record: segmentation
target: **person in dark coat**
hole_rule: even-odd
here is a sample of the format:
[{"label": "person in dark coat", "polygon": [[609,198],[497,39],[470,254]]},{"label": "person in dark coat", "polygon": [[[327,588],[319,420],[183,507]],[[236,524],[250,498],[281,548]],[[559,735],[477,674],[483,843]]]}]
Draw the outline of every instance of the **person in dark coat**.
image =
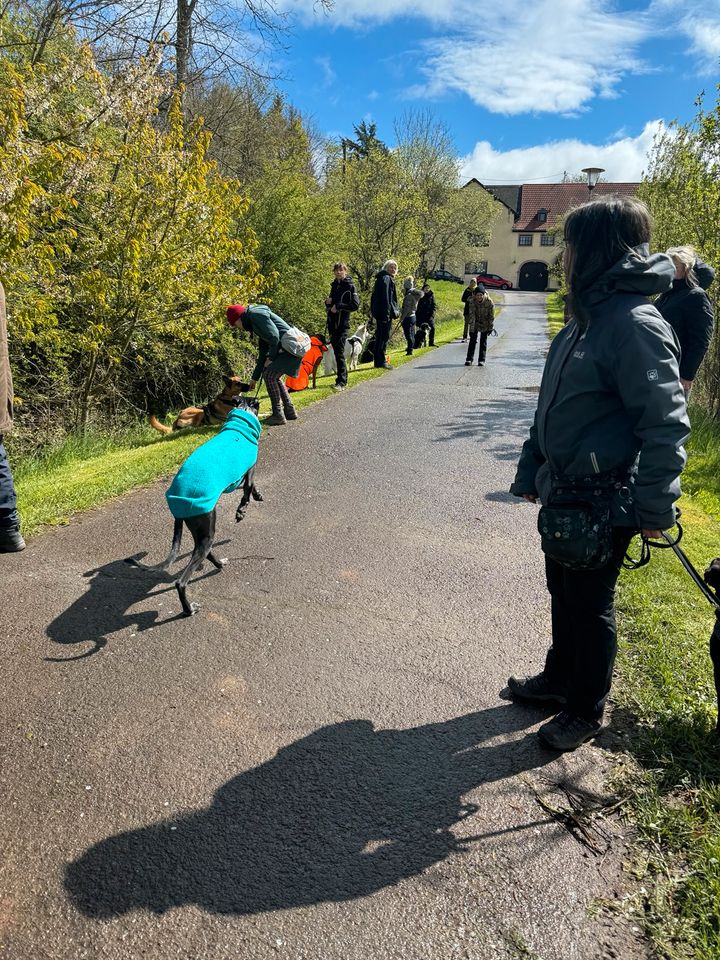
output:
[{"label": "person in dark coat", "polygon": [[468,337],[470,304],[475,290],[477,286],[477,280],[473,277],[463,292],[461,299],[464,305],[463,312],[464,322],[464,326],[462,338],[462,342],[466,342]]},{"label": "person in dark coat", "polygon": [[387,362],[386,355],[387,346],[390,338],[392,322],[399,317],[398,299],[394,278],[397,273],[398,265],[395,260],[387,260],[377,275],[371,297],[371,314],[376,322],[374,367],[391,369],[391,365]]},{"label": "person in dark coat", "polygon": [[403,285],[403,301],[401,311],[401,322],[407,345],[406,351],[406,355],[412,355],[414,349],[415,339],[416,312],[417,307],[423,296],[423,292],[414,286],[414,278],[410,276],[405,278]]},{"label": "person in dark coat", "polygon": [[349,275],[346,263],[338,262],[333,267],[334,279],[331,285],[329,295],[325,300],[329,338],[335,355],[337,372],[335,390],[342,390],[346,387],[348,376],[345,352],[345,346],[349,331],[350,313],[359,309],[360,299],[352,279]]},{"label": "person in dark coat", "polygon": [[488,337],[494,328],[494,305],[483,284],[478,282],[472,297],[469,301],[468,328],[470,335],[465,365],[473,365],[475,347],[479,339],[478,358],[478,366],[484,366],[486,361]]},{"label": "person in dark coat", "polygon": [[13,425],[13,383],[9,357],[5,297],[4,288],[0,282],[0,553],[19,552],[25,548],[25,543],[20,531],[20,521],[17,509],[17,498],[11,471],[3,441],[5,434],[9,433]]},{"label": "person in dark coat", "polygon": [[634,198],[601,197],[574,209],[565,220],[565,270],[573,317],[553,340],[547,357],[534,422],[521,454],[511,493],[546,506],[554,490],[573,484],[604,492],[611,526],[610,560],[594,568],[583,570],[553,558],[552,542],[544,542],[546,580],[551,599],[552,643],[541,674],[521,680],[511,677],[507,683],[513,698],[531,702],[559,704],[561,712],[538,730],[542,742],[555,749],[571,750],[598,734],[611,684],[616,648],[614,601],[616,580],[629,542],[639,529],[646,538],[656,539],[676,522],[675,503],[681,495],[679,477],[686,461],[684,444],[690,430],[684,393],[679,381],[679,352],[674,335],[648,298],[670,289],[675,271],[672,260],[664,254],[649,255],[650,219],[646,206]]},{"label": "person in dark coat", "polygon": [[272,407],[272,415],[265,421],[266,425],[282,425],[288,420],[297,420],[298,416],[285,385],[281,378],[284,374],[296,378],[301,368],[301,357],[296,357],[282,349],[280,342],[282,335],[290,329],[290,325],[266,306],[261,304],[244,305],[236,304],[227,308],[227,319],[231,326],[236,327],[239,323],[246,332],[256,335],[259,341],[258,359],[253,372],[249,390],[254,390],[260,377],[264,377]]},{"label": "person in dark coat", "polygon": [[668,249],[665,253],[672,258],[675,266],[675,277],[671,290],[661,295],[655,302],[655,306],[672,328],[677,336],[681,351],[679,374],[685,393],[689,396],[693,382],[711,341],[714,323],[713,307],[705,292],[714,279],[715,273],[711,267],[698,260],[694,249],[690,246],[681,246]]},{"label": "person in dark coat", "polygon": [[[434,342],[435,334],[435,317],[437,307],[433,292],[426,282],[422,287],[423,296],[417,305],[416,314],[416,326],[418,330],[425,324],[429,325],[428,344],[431,347],[435,346]],[[419,334],[416,334],[416,346],[417,342]]]}]

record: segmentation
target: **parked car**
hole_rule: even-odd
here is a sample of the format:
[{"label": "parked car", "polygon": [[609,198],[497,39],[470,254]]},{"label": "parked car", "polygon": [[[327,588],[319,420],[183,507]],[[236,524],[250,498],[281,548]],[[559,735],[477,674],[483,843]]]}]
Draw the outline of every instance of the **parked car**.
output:
[{"label": "parked car", "polygon": [[456,275],[446,270],[438,270],[432,271],[428,274],[428,279],[437,280],[443,280],[463,284],[464,280]]},{"label": "parked car", "polygon": [[512,282],[495,274],[485,273],[487,274],[479,274],[476,278],[478,283],[482,283],[486,287],[497,288],[506,290],[514,288]]}]

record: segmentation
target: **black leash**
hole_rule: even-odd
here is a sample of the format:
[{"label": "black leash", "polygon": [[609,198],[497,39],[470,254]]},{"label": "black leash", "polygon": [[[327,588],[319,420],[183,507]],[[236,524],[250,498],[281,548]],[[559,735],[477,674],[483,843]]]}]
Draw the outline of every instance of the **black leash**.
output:
[{"label": "black leash", "polygon": [[677,534],[674,538],[666,531],[661,531],[664,542],[650,540],[642,536],[641,556],[635,561],[627,555],[623,562],[623,567],[627,569],[638,569],[648,564],[651,557],[651,548],[660,549],[672,549],[686,571],[705,598],[716,610],[720,610],[720,598],[707,585],[684,551],[679,545],[684,533],[682,525],[676,521]]}]

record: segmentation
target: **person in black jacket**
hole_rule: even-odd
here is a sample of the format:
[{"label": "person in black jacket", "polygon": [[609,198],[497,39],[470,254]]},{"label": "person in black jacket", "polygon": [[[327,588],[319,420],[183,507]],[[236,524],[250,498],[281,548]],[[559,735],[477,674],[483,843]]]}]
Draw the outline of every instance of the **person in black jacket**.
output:
[{"label": "person in black jacket", "polygon": [[433,292],[426,282],[422,287],[423,297],[419,302],[416,309],[416,328],[418,332],[416,335],[416,346],[419,346],[419,340],[422,336],[420,329],[424,323],[429,326],[428,343],[430,347],[434,347],[435,327],[436,303]]},{"label": "person in black jacket", "polygon": [[661,295],[655,302],[655,306],[673,329],[680,345],[681,353],[679,373],[685,394],[689,396],[693,382],[711,341],[714,322],[712,305],[705,291],[713,281],[715,274],[712,268],[697,259],[695,251],[691,246],[670,247],[666,252],[672,259],[675,265],[675,277],[671,290]]},{"label": "person in black jacket", "polygon": [[329,294],[325,301],[327,312],[327,323],[330,340],[335,355],[337,374],[334,389],[339,390],[345,389],[348,377],[345,353],[345,346],[349,330],[350,314],[359,308],[360,300],[352,278],[348,276],[348,269],[345,263],[339,262],[333,265],[334,278]]},{"label": "person in black jacket", "polygon": [[[628,544],[638,529],[647,539],[656,539],[676,522],[675,503],[681,495],[679,477],[686,460],[684,444],[690,430],[684,394],[679,381],[679,352],[674,334],[647,298],[670,289],[674,273],[673,261],[664,254],[649,255],[650,219],[646,206],[635,198],[606,196],[578,207],[564,220],[565,266],[573,317],[553,340],[547,357],[534,422],[522,451],[511,493],[534,503],[540,498],[544,508],[538,524],[543,536],[546,581],[551,600],[552,643],[541,674],[523,679],[509,678],[508,685],[513,698],[531,702],[557,704],[561,712],[538,730],[542,742],[555,749],[571,751],[603,729],[603,711],[610,689],[617,644],[614,606],[615,586]],[[596,551],[595,534],[601,531],[602,550]]]},{"label": "person in black jacket", "polygon": [[386,350],[390,338],[392,322],[400,316],[396,287],[394,279],[399,266],[395,260],[387,260],[377,275],[371,297],[371,314],[376,323],[375,340],[375,367],[391,369],[391,365],[386,361]]}]

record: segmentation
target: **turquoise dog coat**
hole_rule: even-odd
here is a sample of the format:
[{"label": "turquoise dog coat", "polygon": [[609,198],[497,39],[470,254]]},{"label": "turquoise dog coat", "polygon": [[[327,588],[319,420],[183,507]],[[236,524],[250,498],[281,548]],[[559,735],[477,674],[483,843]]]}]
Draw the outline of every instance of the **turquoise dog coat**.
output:
[{"label": "turquoise dog coat", "polygon": [[256,464],[261,424],[253,412],[243,409],[235,409],[230,412],[221,430],[192,453],[181,466],[166,493],[169,509],[177,520],[201,515],[213,511],[222,493],[230,493],[239,487],[245,475]]}]

